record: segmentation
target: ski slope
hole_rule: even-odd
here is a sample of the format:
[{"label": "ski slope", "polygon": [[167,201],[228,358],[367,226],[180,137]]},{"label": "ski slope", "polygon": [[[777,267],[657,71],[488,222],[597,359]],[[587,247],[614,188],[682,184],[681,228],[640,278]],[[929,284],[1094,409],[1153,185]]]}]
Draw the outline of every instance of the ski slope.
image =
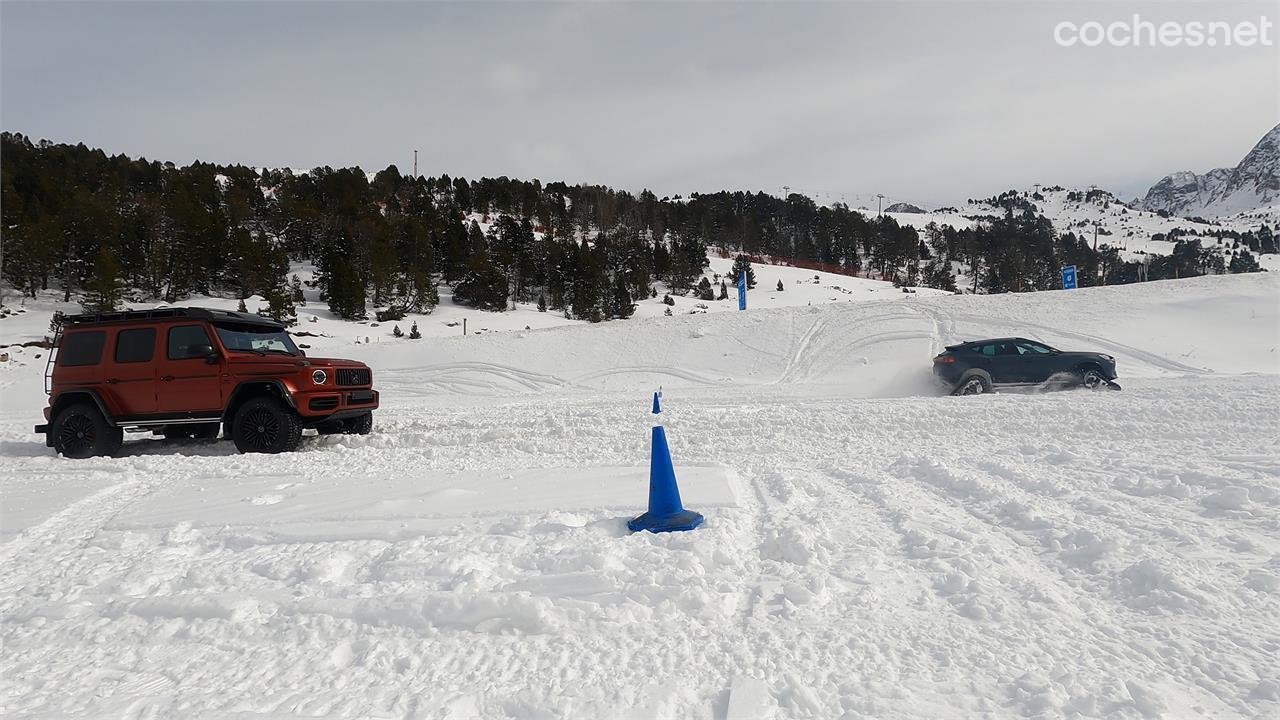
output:
[{"label": "ski slope", "polygon": [[[54,457],[30,431],[43,400],[36,361],[4,365],[0,440],[0,713],[6,717],[659,718],[1275,717],[1280,703],[1280,280],[1270,273],[997,297],[897,295],[829,303],[356,345],[350,336],[312,337],[316,353],[359,357],[372,365],[385,402],[368,437],[307,437],[298,454],[238,456],[228,442],[129,440],[122,458],[69,461]],[[975,398],[950,398],[931,382],[928,358],[949,341],[1010,333],[1117,356],[1124,392],[1001,393]],[[695,533],[628,535],[624,520],[644,510],[650,391],[664,388],[664,418],[685,502],[708,517]]]}]

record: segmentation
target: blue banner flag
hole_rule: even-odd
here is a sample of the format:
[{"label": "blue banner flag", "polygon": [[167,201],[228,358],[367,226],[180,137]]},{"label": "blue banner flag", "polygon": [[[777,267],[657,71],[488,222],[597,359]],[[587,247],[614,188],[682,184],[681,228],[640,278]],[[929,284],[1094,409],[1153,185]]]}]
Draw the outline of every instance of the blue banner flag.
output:
[{"label": "blue banner flag", "polygon": [[739,275],[737,282],[738,300],[739,310],[746,310],[746,296],[747,290],[746,277],[746,273],[742,271]]}]

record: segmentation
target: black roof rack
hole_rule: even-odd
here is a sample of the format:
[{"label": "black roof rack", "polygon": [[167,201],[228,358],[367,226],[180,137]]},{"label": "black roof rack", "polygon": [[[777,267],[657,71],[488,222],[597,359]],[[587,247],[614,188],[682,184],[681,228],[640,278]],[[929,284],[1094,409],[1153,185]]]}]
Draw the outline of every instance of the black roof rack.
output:
[{"label": "black roof rack", "polygon": [[268,317],[255,314],[196,307],[167,307],[147,310],[134,310],[72,315],[64,315],[61,322],[65,326],[75,326],[144,320],[172,320],[195,319],[234,322],[283,328],[284,325]]}]

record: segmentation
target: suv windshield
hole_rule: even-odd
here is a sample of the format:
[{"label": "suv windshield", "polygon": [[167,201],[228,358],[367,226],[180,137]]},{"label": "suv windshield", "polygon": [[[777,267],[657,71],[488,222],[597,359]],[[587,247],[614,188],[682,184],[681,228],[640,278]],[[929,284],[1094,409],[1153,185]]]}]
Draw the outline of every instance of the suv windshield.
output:
[{"label": "suv windshield", "polygon": [[295,355],[299,354],[298,349],[289,336],[283,329],[273,327],[236,324],[221,324],[215,323],[214,327],[223,346],[230,352],[252,352],[263,353],[274,352]]}]

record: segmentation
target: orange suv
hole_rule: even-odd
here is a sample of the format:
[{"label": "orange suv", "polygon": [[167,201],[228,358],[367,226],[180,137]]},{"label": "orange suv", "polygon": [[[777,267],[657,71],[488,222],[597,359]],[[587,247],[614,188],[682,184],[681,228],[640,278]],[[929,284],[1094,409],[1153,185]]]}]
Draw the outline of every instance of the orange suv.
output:
[{"label": "orange suv", "polygon": [[63,317],[46,367],[45,382],[50,401],[44,412],[47,423],[34,429],[46,435],[46,444],[68,458],[114,455],[122,445],[124,431],[149,431],[169,437],[216,438],[220,430],[243,452],[279,453],[297,448],[303,428],[315,428],[321,433],[369,434],[372,427],[372,412],[380,404],[369,367],[353,360],[306,358],[280,323],[252,314],[197,308],[169,308]]}]

